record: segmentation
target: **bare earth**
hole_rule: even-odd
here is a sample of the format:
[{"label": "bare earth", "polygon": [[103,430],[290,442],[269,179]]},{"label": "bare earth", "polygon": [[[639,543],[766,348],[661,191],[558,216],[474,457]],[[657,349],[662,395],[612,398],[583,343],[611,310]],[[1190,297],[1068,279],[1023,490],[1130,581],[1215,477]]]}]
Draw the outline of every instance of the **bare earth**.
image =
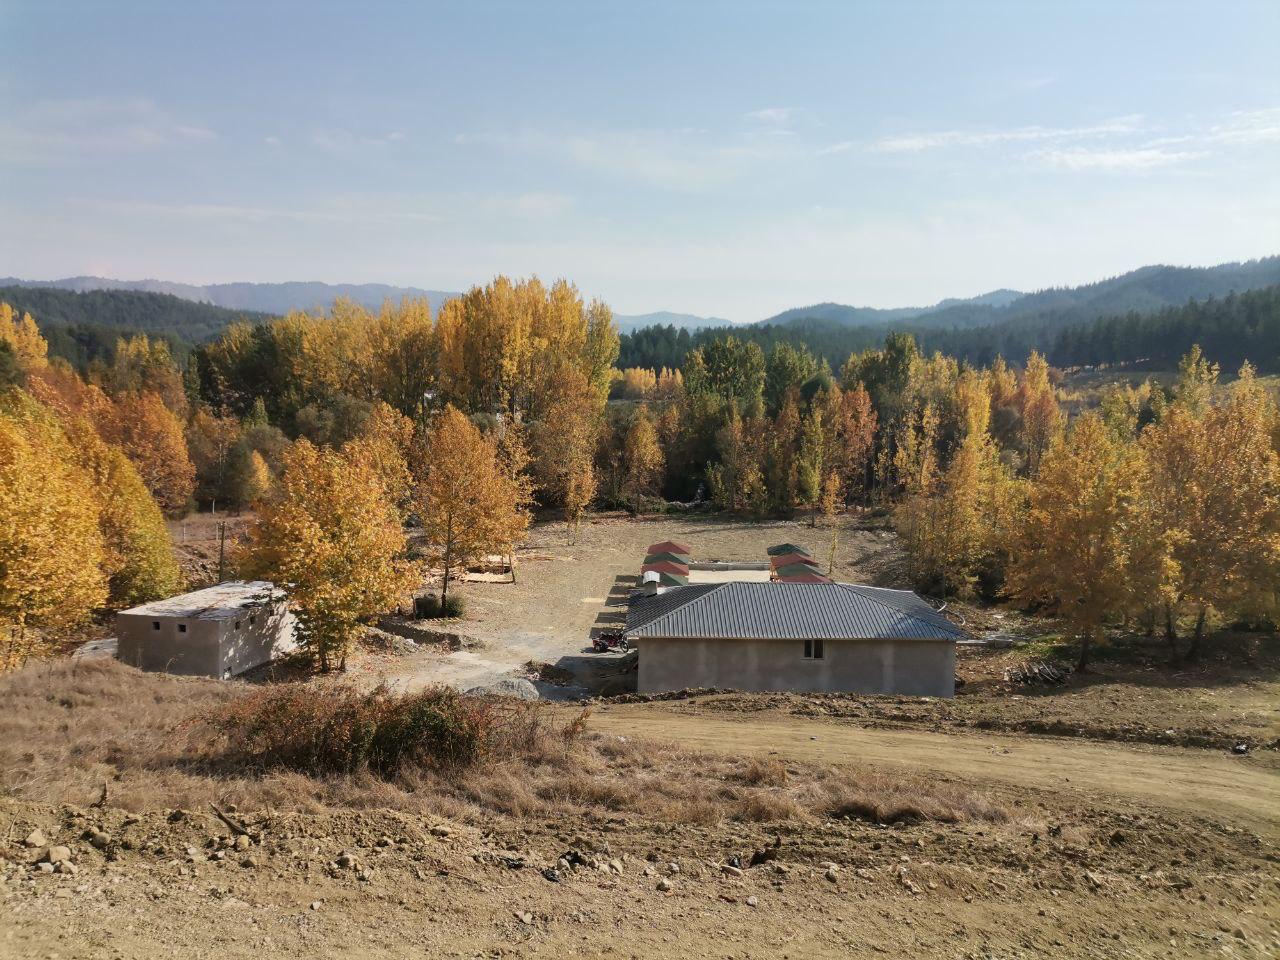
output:
[{"label": "bare earth", "polygon": [[[690,957],[694,958],[835,957],[1268,957],[1280,955],[1280,771],[1276,758],[1280,681],[1274,636],[1228,637],[1197,666],[1169,666],[1158,646],[1127,659],[1101,659],[1094,673],[1053,688],[1024,688],[1002,678],[1019,651],[966,651],[959,670],[967,683],[954,700],[705,693],[648,702],[629,697],[593,702],[588,734],[629,744],[651,739],[688,748],[688,769],[705,771],[709,796],[733,789],[706,758],[754,756],[786,764],[899,771],[985,793],[1010,810],[1009,820],[880,824],[853,817],[798,823],[749,819],[694,823],[601,802],[580,815],[453,817],[368,807],[238,811],[255,837],[248,851],[222,850],[230,831],[201,807],[176,819],[152,805],[57,807],[22,798],[21,779],[0,808],[0,957]],[[567,670],[569,685],[540,684],[553,697],[627,686],[621,658],[588,653],[591,633],[615,622],[645,545],[665,538],[686,539],[701,559],[754,559],[779,539],[806,544],[825,561],[828,533],[795,522],[760,526],[716,519],[635,521],[607,518],[585,525],[577,544],[567,544],[562,526],[538,525],[518,567],[519,583],[462,583],[469,616],[449,628],[481,642],[457,653],[368,651],[355,659],[356,680],[405,687],[445,681],[464,688],[523,673],[529,660]],[[871,529],[842,532],[835,573],[840,578],[893,585],[898,554],[891,533]],[[23,839],[35,827],[74,851],[75,875],[40,874]],[[776,860],[749,867],[750,855],[777,845]],[[114,838],[104,850],[85,839],[92,827]],[[566,870],[557,861],[571,851],[583,862]],[[565,719],[582,705],[556,707]]]}]

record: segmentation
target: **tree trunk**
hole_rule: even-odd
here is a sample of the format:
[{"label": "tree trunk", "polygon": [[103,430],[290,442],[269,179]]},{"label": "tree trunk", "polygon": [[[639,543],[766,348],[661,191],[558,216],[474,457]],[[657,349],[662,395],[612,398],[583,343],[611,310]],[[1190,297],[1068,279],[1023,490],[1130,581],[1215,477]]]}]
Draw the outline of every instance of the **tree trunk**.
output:
[{"label": "tree trunk", "polygon": [[1088,672],[1089,655],[1091,651],[1094,629],[1090,628],[1081,634],[1080,648],[1080,652],[1076,667],[1077,673],[1083,673]]},{"label": "tree trunk", "polygon": [[1172,605],[1167,602],[1164,604],[1165,622],[1165,638],[1171,649],[1176,650],[1177,634]]},{"label": "tree trunk", "polygon": [[1201,642],[1203,638],[1204,630],[1206,619],[1206,608],[1202,605],[1199,609],[1196,623],[1190,646],[1186,654],[1186,660],[1193,662],[1199,660]]},{"label": "tree trunk", "polygon": [[818,509],[816,500],[812,506],[811,513],[811,522],[810,524],[811,528],[816,528],[816,520]]}]

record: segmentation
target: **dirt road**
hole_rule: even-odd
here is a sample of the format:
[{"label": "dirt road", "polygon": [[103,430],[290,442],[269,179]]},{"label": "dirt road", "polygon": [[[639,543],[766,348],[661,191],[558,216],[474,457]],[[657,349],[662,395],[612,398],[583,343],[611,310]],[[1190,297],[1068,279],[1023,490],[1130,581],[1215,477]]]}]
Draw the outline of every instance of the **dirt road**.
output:
[{"label": "dirt road", "polygon": [[1244,825],[1270,836],[1280,836],[1280,776],[1249,758],[1206,750],[1101,743],[1070,739],[904,730],[871,729],[786,716],[749,714],[730,719],[691,713],[684,707],[653,703],[601,706],[592,714],[591,727],[597,731],[679,742],[691,748],[719,753],[774,752],[798,760],[902,765],[947,777],[1073,794],[1092,801],[1112,797]]}]

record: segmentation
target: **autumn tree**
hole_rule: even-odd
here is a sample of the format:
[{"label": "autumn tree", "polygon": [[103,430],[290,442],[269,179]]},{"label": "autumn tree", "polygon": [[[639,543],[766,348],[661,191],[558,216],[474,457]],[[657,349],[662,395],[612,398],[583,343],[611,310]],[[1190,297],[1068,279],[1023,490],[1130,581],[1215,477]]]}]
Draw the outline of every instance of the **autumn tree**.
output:
[{"label": "autumn tree", "polygon": [[575,537],[583,514],[597,496],[598,479],[594,458],[601,417],[593,386],[585,375],[578,371],[566,370],[556,384],[541,418],[534,423],[530,431],[533,456],[532,471],[536,483],[548,503],[563,505],[567,527]]},{"label": "autumn tree", "polygon": [[1117,441],[1096,413],[1090,412],[1078,417],[1065,439],[1057,442],[1046,452],[1030,490],[1029,506],[1017,532],[1008,584],[1012,594],[1027,604],[1044,604],[1057,612],[1080,639],[1079,670],[1087,669],[1092,647],[1101,640],[1103,623],[1123,613],[1129,600],[1129,587],[1124,574],[1129,560],[1131,519],[1140,490],[1139,465],[1131,448]]},{"label": "autumn tree", "polygon": [[39,369],[47,365],[48,345],[30,314],[26,313],[19,316],[9,304],[0,302],[0,343],[7,344],[16,360],[19,367],[25,370]]},{"label": "autumn tree", "polygon": [[[1179,613],[1188,606],[1196,620],[1188,657],[1197,657],[1210,611],[1226,612],[1246,606],[1274,579],[1280,531],[1280,470],[1271,437],[1276,417],[1275,407],[1246,364],[1224,403],[1212,405],[1205,398],[1205,387],[1213,385],[1214,371],[1202,369],[1191,374],[1194,390],[1179,389],[1176,399],[1158,422],[1142,433],[1148,480],[1144,493],[1155,514],[1160,540],[1168,549],[1163,585],[1170,602],[1166,630],[1172,643]],[[1198,363],[1183,364],[1194,371]]]},{"label": "autumn tree", "polygon": [[331,449],[322,449],[300,439],[286,457],[278,495],[264,504],[250,530],[240,564],[246,576],[270,580],[287,593],[299,619],[298,638],[322,670],[344,669],[361,624],[392,606],[419,582],[421,570],[404,556],[407,546],[400,517],[386,498],[382,479],[372,466]]},{"label": "autumn tree", "polygon": [[413,481],[409,461],[412,456],[415,430],[413,422],[386,403],[378,402],[363,426],[360,433],[342,447],[349,457],[361,460],[368,464],[381,479],[388,500],[403,516],[408,510]]},{"label": "autumn tree", "polygon": [[449,583],[456,567],[494,552],[510,550],[522,537],[530,520],[520,490],[503,469],[495,441],[483,433],[451,404],[437,416],[430,429],[422,454],[415,464],[416,485],[413,494],[414,507],[429,541],[439,549],[443,570],[441,606],[446,602]]},{"label": "autumn tree", "polygon": [[134,466],[120,449],[106,444],[85,419],[75,418],[63,422],[71,458],[81,468],[92,487],[103,545],[102,571],[108,577],[109,597],[113,603],[130,606],[173,595],[181,589],[182,576],[176,560],[170,535],[162,513]]},{"label": "autumn tree", "polygon": [[87,619],[94,608],[108,598],[98,500],[91,480],[75,462],[68,441],[51,418],[11,391],[0,410],[0,626],[4,632],[0,649],[0,670],[10,670],[51,649],[47,631],[72,626]]},{"label": "autumn tree", "polygon": [[186,509],[195,487],[195,469],[190,459],[181,423],[156,392],[123,395],[116,400],[108,419],[99,427],[105,439],[119,446],[136,466],[145,484],[167,515],[177,515]]},{"label": "autumn tree", "polygon": [[1033,476],[1038,471],[1041,459],[1062,429],[1063,419],[1058,403],[1055,389],[1051,381],[1049,367],[1043,356],[1033,350],[1028,359],[1019,388],[1018,401],[1021,411],[1021,441],[1026,454],[1028,473]]},{"label": "autumn tree", "polygon": [[664,465],[664,457],[653,422],[647,410],[641,409],[633,419],[626,436],[624,447],[624,475],[623,492],[633,506],[633,512],[639,514],[643,497],[653,493],[661,479]]}]

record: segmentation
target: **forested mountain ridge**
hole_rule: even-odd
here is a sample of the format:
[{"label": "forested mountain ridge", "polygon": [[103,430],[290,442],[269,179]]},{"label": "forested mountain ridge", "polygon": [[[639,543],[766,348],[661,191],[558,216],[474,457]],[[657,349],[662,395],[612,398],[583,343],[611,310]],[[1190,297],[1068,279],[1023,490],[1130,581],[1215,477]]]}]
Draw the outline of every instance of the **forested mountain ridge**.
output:
[{"label": "forested mountain ridge", "polygon": [[91,360],[110,356],[118,338],[141,333],[168,340],[177,356],[184,356],[191,346],[215,338],[236,321],[256,323],[271,319],[270,313],[229,309],[186,299],[171,294],[125,290],[94,290],[79,292],[53,287],[0,286],[0,302],[7,303],[20,313],[30,313],[40,325],[49,343],[50,352],[80,366]]},{"label": "forested mountain ridge", "polygon": [[250,311],[271,314],[284,314],[294,310],[326,309],[339,297],[346,297],[369,309],[378,309],[385,300],[398,301],[406,297],[428,299],[434,313],[446,300],[456,298],[460,293],[374,283],[362,284],[331,284],[320,282],[249,283],[243,282],[197,285],[151,279],[127,281],[91,276],[78,276],[49,281],[28,281],[15,278],[0,278],[0,287],[17,286],[36,288],[53,288],[79,292],[109,290],[137,291],[170,295],[184,299],[240,311]]},{"label": "forested mountain ridge", "polygon": [[1002,289],[971,298],[942,300],[934,306],[882,309],[827,303],[787,310],[760,322],[769,325],[826,321],[849,327],[913,323],[934,328],[990,326],[1017,319],[1053,320],[1059,324],[1082,322],[1109,315],[1152,312],[1169,307],[1280,283],[1280,255],[1257,260],[1206,267],[1146,266],[1130,272],[1082,286],[1049,288],[1031,293]]},{"label": "forested mountain ridge", "polygon": [[651,326],[673,326],[679,329],[695,330],[710,327],[721,327],[731,325],[731,321],[717,317],[706,317],[668,311],[658,311],[649,313],[633,315],[615,314],[614,319],[620,332],[629,332]]},{"label": "forested mountain ridge", "polygon": [[1142,364],[1150,369],[1172,369],[1192,344],[1200,343],[1208,356],[1230,371],[1249,358],[1264,372],[1280,372],[1280,284],[1143,313],[1135,311],[1073,322],[1057,312],[1018,317],[983,326],[939,328],[920,318],[891,325],[849,327],[833,321],[807,319],[784,323],[708,329],[692,332],[666,327],[647,328],[621,337],[620,367],[679,368],[691,349],[727,336],[758,344],[767,352],[780,342],[805,347],[837,370],[852,353],[879,347],[889,329],[914,335],[925,353],[939,351],[974,364],[990,364],[998,355],[1018,364],[1035,348],[1056,365]]}]

